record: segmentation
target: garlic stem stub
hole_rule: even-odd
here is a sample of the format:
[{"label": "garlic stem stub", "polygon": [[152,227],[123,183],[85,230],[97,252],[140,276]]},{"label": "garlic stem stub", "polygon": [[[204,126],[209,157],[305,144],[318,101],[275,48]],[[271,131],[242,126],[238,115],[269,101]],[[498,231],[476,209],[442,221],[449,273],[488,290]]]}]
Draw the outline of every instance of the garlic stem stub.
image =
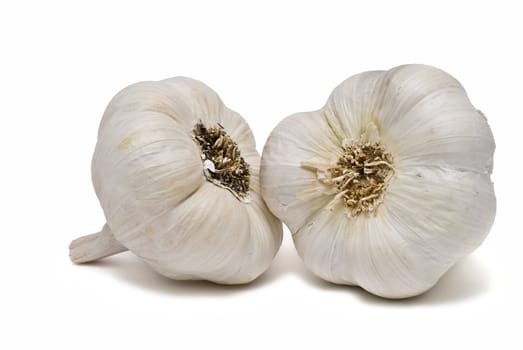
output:
[{"label": "garlic stem stub", "polygon": [[324,107],[317,111],[291,115],[278,124],[271,134],[263,150],[261,171],[262,193],[271,211],[289,227],[297,250],[307,267],[319,277],[337,284],[358,285],[372,293],[386,298],[403,298],[417,295],[429,290],[450,267],[481,244],[489,232],[495,217],[496,201],[491,178],[495,142],[486,118],[471,103],[461,84],[448,74],[436,68],[423,65],[403,65],[387,71],[374,71],[358,74],[342,82],[332,93]]},{"label": "garlic stem stub", "polygon": [[203,83],[189,78],[176,77],[156,82],[140,82],[123,89],[110,102],[101,121],[97,143],[92,162],[92,181],[107,221],[103,229],[98,233],[79,238],[71,243],[70,256],[73,262],[80,263],[91,261],[127,250],[131,251],[159,273],[173,279],[202,279],[225,284],[237,284],[252,281],[267,269],[280,246],[282,238],[282,224],[270,213],[260,194],[259,173],[260,158],[255,148],[255,141],[249,126],[240,115],[226,107],[216,93]]}]

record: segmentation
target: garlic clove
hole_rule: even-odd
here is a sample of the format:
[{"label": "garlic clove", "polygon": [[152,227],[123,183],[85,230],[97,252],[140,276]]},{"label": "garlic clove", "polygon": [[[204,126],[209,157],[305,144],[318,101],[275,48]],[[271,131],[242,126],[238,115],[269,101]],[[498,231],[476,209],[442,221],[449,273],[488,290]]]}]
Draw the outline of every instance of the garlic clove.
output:
[{"label": "garlic clove", "polygon": [[[249,220],[243,204],[230,193],[224,194],[224,190],[206,181],[200,188],[176,207],[172,209],[163,216],[155,218],[153,222],[147,223],[150,232],[138,232],[132,246],[128,247],[147,261],[153,269],[168,277],[178,279],[205,279],[220,283],[235,283],[248,282],[243,279],[242,266],[238,262],[246,253],[245,248],[249,240],[250,227]],[[154,245],[148,244],[148,240],[154,240]],[[228,280],[235,275],[235,280]]]},{"label": "garlic clove", "polygon": [[359,253],[363,257],[367,258],[366,264],[358,268],[356,278],[363,288],[377,295],[389,298],[403,298],[420,294],[431,288],[448,269],[465,254],[473,250],[482,243],[489,231],[494,219],[496,208],[493,188],[488,175],[428,168],[419,168],[408,174],[398,173],[390,185],[386,200],[383,204],[380,220],[369,220],[369,239]]},{"label": "garlic clove", "polygon": [[[250,237],[243,249],[249,254],[243,254],[243,262],[238,262],[238,266],[251,266],[244,270],[248,273],[245,278],[248,280],[256,278],[259,274],[267,269],[281,244],[282,238],[282,226],[280,221],[272,215],[266,206],[260,194],[256,191],[251,191],[250,198],[250,203],[245,208],[250,224]],[[273,232],[279,232],[279,235],[274,235]]]},{"label": "garlic clove", "polygon": [[355,283],[354,274],[353,270],[355,266],[353,262],[347,262],[345,256],[357,257],[357,255],[352,252],[355,235],[358,233],[354,227],[355,223],[353,220],[347,227],[347,218],[344,210],[334,210],[320,209],[307,219],[307,222],[298,229],[292,236],[297,251],[307,267],[309,269],[318,276],[328,281],[335,283],[351,284]]},{"label": "garlic clove", "polygon": [[496,201],[493,185],[488,175],[464,171],[457,171],[441,168],[419,167],[407,172],[399,171],[391,183],[384,206],[394,222],[394,226],[402,233],[412,246],[425,253],[427,257],[446,265],[455,261],[481,244],[490,230],[494,220],[496,209]]},{"label": "garlic clove", "polygon": [[423,278],[418,278],[424,275],[423,265],[417,265],[418,261],[424,262],[416,257],[416,250],[409,250],[403,238],[391,223],[385,210],[381,210],[373,217],[367,218],[355,217],[348,222],[345,211],[341,207],[336,210],[321,210],[293,236],[297,250],[308,268],[321,278],[334,283],[350,285],[358,285],[374,294],[391,298],[399,298],[418,294],[420,289],[423,291],[433,286]]},{"label": "garlic clove", "polygon": [[423,101],[413,108],[404,121],[397,123],[402,127],[390,131],[396,135],[396,139],[402,140],[398,148],[396,160],[397,167],[435,166],[488,174],[492,173],[492,162],[495,145],[491,130],[485,118],[468,103],[458,102],[458,100],[466,101],[465,97],[452,99],[452,93],[446,92],[444,98],[439,99],[435,97],[431,102]]},{"label": "garlic clove", "polygon": [[[491,131],[485,118],[471,104],[465,91],[460,83],[447,73],[435,68],[422,65],[408,65],[392,69],[383,76],[382,96],[375,113],[377,122],[381,127],[381,136],[383,141],[392,152],[399,167],[405,160],[405,166],[426,165],[450,167],[474,171],[491,172],[491,161],[495,146]],[[394,100],[402,102],[396,104],[389,102]]]},{"label": "garlic clove", "polygon": [[[194,126],[195,120],[200,120],[207,125],[221,124],[233,140],[242,146],[242,156],[244,149],[255,148],[255,141],[254,136],[247,122],[236,112],[224,106],[222,101],[216,92],[206,85],[192,79],[183,77],[176,77],[167,79],[161,81],[166,87],[166,93],[171,100],[179,101],[183,106],[188,105],[189,113],[184,112],[176,113],[172,118],[183,120],[184,128],[191,130]],[[169,92],[174,88],[177,92],[176,96]],[[173,106],[174,102],[170,102],[169,106]],[[182,116],[190,116],[190,118],[182,118]]]},{"label": "garlic clove", "polygon": [[459,90],[463,91],[462,85],[453,77],[447,73],[437,68],[425,65],[417,64],[410,64],[396,67],[390,70],[383,72],[375,88],[374,98],[371,102],[370,109],[378,124],[382,127],[381,131],[388,131],[397,127],[396,123],[406,116],[409,111],[422,101],[426,99],[430,100],[432,95],[448,90],[452,91]]},{"label": "garlic clove", "polygon": [[262,190],[266,201],[273,204],[271,211],[276,215],[288,218],[287,223],[292,233],[303,225],[306,219],[328,203],[329,199],[323,192],[327,190],[326,186],[317,180],[317,173],[308,169],[311,163],[316,164],[318,159],[325,164],[330,164],[329,159],[335,159],[341,155],[341,149],[337,143],[337,139],[323,116],[319,113],[312,113],[307,115],[297,114],[288,117],[280,123],[280,127],[272,132],[270,138],[271,142],[267,142],[264,149],[265,156],[262,160],[261,166]]},{"label": "garlic clove", "polygon": [[353,247],[351,254],[354,265],[353,269],[354,279],[359,286],[376,295],[387,298],[404,298],[417,295],[427,290],[435,284],[443,272],[448,269],[451,265],[441,265],[441,261],[433,261],[431,257],[422,254],[423,250],[416,246],[410,246],[408,239],[411,232],[407,231],[407,238],[399,231],[388,210],[384,208],[375,217],[367,220],[356,220]]},{"label": "garlic clove", "polygon": [[[167,118],[155,112],[142,112],[143,118],[134,117],[134,113],[126,113],[121,121],[117,115],[110,123],[115,125],[106,124],[108,132],[101,133],[92,163],[93,183],[97,194],[104,202],[104,213],[114,233],[122,238],[136,229],[136,220],[144,221],[148,218],[158,216],[174,207],[200,186],[204,180],[201,175],[203,168],[198,147],[186,134],[171,125]],[[111,152],[100,152],[104,149],[115,150]],[[123,179],[121,174],[126,174]]]},{"label": "garlic clove", "polygon": [[339,138],[348,140],[359,139],[368,122],[374,118],[373,103],[379,96],[376,90],[376,86],[384,73],[383,71],[371,71],[358,74],[344,81],[335,88],[328,100],[324,110],[325,117],[330,124],[337,127],[332,128],[335,133],[340,135]]}]

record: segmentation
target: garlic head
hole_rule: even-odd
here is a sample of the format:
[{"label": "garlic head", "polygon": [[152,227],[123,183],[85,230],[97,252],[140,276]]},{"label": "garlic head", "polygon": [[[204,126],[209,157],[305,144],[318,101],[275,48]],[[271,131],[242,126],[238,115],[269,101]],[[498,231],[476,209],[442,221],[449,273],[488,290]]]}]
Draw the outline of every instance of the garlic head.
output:
[{"label": "garlic head", "polygon": [[251,129],[240,115],[226,107],[216,93],[203,83],[189,78],[177,77],[155,82],[142,82],[129,86],[118,93],[108,105],[100,125],[97,143],[92,162],[92,180],[107,221],[106,227],[99,233],[78,239],[71,244],[71,259],[76,262],[90,261],[128,249],[161,274],[174,279],[202,279],[225,284],[247,283],[266,270],[280,246],[282,237],[281,223],[268,210],[260,194],[259,173],[259,159]]},{"label": "garlic head", "polygon": [[461,84],[447,73],[433,67],[422,65],[405,65],[386,71],[365,72],[347,79],[334,90],[323,108],[317,111],[291,115],[278,124],[271,134],[263,150],[261,171],[262,193],[271,211],[289,227],[297,250],[307,267],[317,276],[334,283],[360,286],[373,294],[390,298],[401,298],[417,295],[431,288],[453,264],[479,246],[487,235],[494,220],[496,203],[493,185],[490,179],[495,143],[486,119],[470,102]]}]

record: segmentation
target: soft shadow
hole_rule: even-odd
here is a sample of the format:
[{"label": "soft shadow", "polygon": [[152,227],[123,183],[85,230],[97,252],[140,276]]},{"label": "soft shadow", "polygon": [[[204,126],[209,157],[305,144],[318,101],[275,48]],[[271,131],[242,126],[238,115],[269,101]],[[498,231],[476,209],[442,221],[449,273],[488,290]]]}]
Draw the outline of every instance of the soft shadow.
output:
[{"label": "soft shadow", "polygon": [[453,266],[438,282],[433,288],[421,295],[415,297],[404,299],[386,299],[372,294],[357,286],[343,286],[337,285],[324,281],[309,274],[306,276],[302,276],[304,280],[315,287],[326,290],[339,290],[343,288],[355,295],[361,300],[370,304],[390,306],[408,306],[431,305],[446,304],[474,299],[489,290],[489,277],[485,268],[475,256],[471,255],[462,260]]},{"label": "soft shadow", "polygon": [[239,285],[221,285],[206,281],[180,280],[172,280],[157,273],[149,267],[137,257],[131,253],[127,252],[100,260],[84,264],[81,266],[100,268],[101,270],[108,271],[121,280],[136,287],[154,292],[173,295],[194,296],[221,296],[225,297],[248,291],[253,289],[262,288],[278,279],[288,273],[293,273],[295,269],[299,267],[300,261],[292,246],[283,245],[268,270],[251,283]]},{"label": "soft shadow", "polygon": [[291,242],[284,242],[269,269],[254,281],[250,283],[241,285],[221,285],[206,281],[178,281],[170,279],[158,274],[150,268],[137,257],[128,252],[101,260],[81,265],[92,268],[99,268],[110,272],[117,278],[133,286],[158,293],[174,295],[227,297],[251,290],[265,287],[287,274],[292,274],[298,277],[312,287],[327,291],[335,291],[354,295],[363,302],[376,305],[397,306],[435,305],[452,303],[474,299],[489,290],[489,277],[485,268],[479,260],[473,255],[467,257],[452,267],[431,290],[419,296],[406,299],[387,299],[375,296],[356,286],[337,285],[320,279],[307,270],[298,255]]},{"label": "soft shadow", "polygon": [[470,255],[459,262],[448,271],[431,290],[418,297],[420,303],[427,304],[439,304],[463,301],[472,299],[481,295],[488,291],[490,285],[489,276],[487,270],[476,256]]}]

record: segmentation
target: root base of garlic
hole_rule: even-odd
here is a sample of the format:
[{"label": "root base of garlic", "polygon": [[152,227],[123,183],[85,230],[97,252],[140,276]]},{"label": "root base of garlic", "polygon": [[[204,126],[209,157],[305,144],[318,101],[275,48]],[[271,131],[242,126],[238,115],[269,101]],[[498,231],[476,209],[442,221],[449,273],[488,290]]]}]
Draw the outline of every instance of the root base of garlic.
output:
[{"label": "root base of garlic", "polygon": [[250,174],[249,166],[241,155],[237,143],[226,133],[221,125],[210,127],[206,127],[202,122],[198,122],[195,126],[193,132],[193,137],[200,147],[202,160],[204,164],[204,173],[207,180],[223,188],[227,189],[239,199],[242,200],[248,197]]},{"label": "root base of garlic", "polygon": [[338,161],[335,167],[330,169],[331,179],[338,189],[338,193],[342,198],[351,217],[361,213],[368,214],[373,213],[383,200],[383,196],[386,190],[388,182],[392,172],[392,156],[384,148],[380,143],[358,142],[353,142],[345,148],[345,153]]}]

